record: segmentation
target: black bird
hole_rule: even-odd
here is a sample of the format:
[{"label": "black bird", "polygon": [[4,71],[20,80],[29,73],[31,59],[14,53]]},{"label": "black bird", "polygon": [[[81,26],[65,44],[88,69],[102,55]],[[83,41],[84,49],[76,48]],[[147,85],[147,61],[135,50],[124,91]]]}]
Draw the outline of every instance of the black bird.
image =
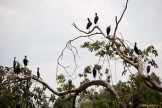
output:
[{"label": "black bird", "polygon": [[19,75],[21,71],[20,66],[20,65],[17,61],[17,64],[15,68],[14,73],[18,75],[18,73]]},{"label": "black bird", "polygon": [[40,78],[39,68],[40,69],[38,66],[37,71],[37,77]]},{"label": "black bird", "polygon": [[25,58],[23,60],[24,66],[28,66],[27,65],[29,61],[27,60],[27,56],[25,54]]},{"label": "black bird", "polygon": [[92,23],[89,18],[87,18],[88,22],[86,28],[87,29],[89,29],[92,24]]},{"label": "black bird", "polygon": [[99,17],[98,18],[97,13],[95,13],[94,23],[97,24]]},{"label": "black bird", "polygon": [[147,73],[151,72],[150,71],[150,67],[151,68],[148,64],[147,69]]},{"label": "black bird", "polygon": [[16,74],[16,57],[14,57],[13,66],[14,73]]},{"label": "black bird", "polygon": [[135,41],[134,50],[137,55],[139,55],[139,50],[137,46],[137,43]]},{"label": "black bird", "polygon": [[108,26],[106,30],[107,36],[109,35],[111,28],[111,26]]},{"label": "black bird", "polygon": [[69,87],[72,87],[72,80],[70,79],[69,78],[68,83]]},{"label": "black bird", "polygon": [[16,57],[14,57],[13,66],[14,70],[16,66]]},{"label": "black bird", "polygon": [[97,73],[96,67],[94,67],[93,70],[93,77],[95,78],[96,77],[96,73]]}]

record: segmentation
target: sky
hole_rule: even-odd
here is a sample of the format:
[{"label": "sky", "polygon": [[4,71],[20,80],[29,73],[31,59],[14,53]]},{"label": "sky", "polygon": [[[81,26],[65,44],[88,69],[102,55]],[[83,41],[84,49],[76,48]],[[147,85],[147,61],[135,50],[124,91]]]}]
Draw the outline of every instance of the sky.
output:
[{"label": "sky", "polygon": [[[45,82],[47,82],[51,87],[55,88],[57,84],[56,81],[56,73],[57,59],[65,45],[67,41],[83,34],[77,31],[72,25],[74,22],[80,29],[86,30],[87,18],[90,18],[92,22],[96,12],[98,13],[99,19],[98,26],[105,32],[107,26],[111,25],[111,31],[113,31],[115,26],[115,16],[120,16],[124,8],[125,0],[0,0],[0,65],[5,66],[12,66],[12,62],[14,57],[16,57],[16,60],[20,62],[23,67],[22,60],[26,54],[29,61],[28,69],[31,69],[33,74],[36,74],[37,67],[40,67],[41,76]],[[162,0],[129,0],[128,7],[122,21],[121,22],[117,31],[117,33],[122,32],[124,39],[128,40],[132,43],[137,42],[138,48],[143,49],[150,45],[154,45],[158,52],[159,56],[155,58],[156,61],[159,67],[158,69],[153,69],[154,72],[162,78],[162,48],[160,48],[162,45],[162,20],[161,22],[162,16]],[[84,67],[88,65],[94,65],[99,59],[85,49],[80,49],[79,45],[88,40],[89,39],[80,39],[72,44],[78,47],[79,55],[77,61],[79,68],[76,72],[82,72]],[[121,65],[117,65],[116,72],[117,76],[117,81],[122,80],[126,81],[128,79],[128,75],[124,76],[121,76],[121,70],[123,69]],[[66,51],[64,55],[63,64],[73,64],[73,60],[72,56],[70,52]],[[111,67],[115,67],[114,62],[113,61]],[[134,74],[137,71],[133,71]],[[114,71],[112,68],[112,72]]]}]

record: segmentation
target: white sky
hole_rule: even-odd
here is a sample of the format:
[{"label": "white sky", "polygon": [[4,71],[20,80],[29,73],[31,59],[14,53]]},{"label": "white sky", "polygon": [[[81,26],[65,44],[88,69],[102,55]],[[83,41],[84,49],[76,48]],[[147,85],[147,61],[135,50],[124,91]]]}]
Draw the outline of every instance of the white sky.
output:
[{"label": "white sky", "polygon": [[[77,31],[71,24],[75,23],[81,28],[85,30],[88,16],[93,22],[94,14],[97,12],[100,19],[98,25],[104,30],[107,26],[111,25],[113,31],[114,29],[115,23],[114,19],[116,15],[119,16],[123,10],[123,6],[125,5],[125,0],[0,0],[0,61],[0,65],[7,66],[12,66],[13,57],[17,57],[17,59],[21,64],[25,54],[27,55],[29,62],[29,68],[33,70],[33,74],[36,74],[37,67],[40,67],[41,77],[53,87],[56,87],[55,73],[56,71],[56,63],[57,59],[65,45],[68,40],[78,36],[82,34]],[[133,43],[136,42],[138,43],[138,47],[142,49],[151,44],[155,46],[159,53],[159,55],[156,59],[159,69],[156,69],[156,73],[162,78],[162,48],[160,48],[162,45],[162,20],[161,22],[162,16],[162,0],[129,0],[128,8],[125,14],[117,32],[122,32],[125,39],[126,39]],[[86,50],[84,49],[79,51],[81,57],[77,59],[80,67],[79,71],[83,70],[83,66],[95,64],[99,58],[96,58]],[[121,67],[122,66],[118,65],[117,72],[117,79],[126,81],[128,77],[121,77]],[[67,64],[73,63],[73,60],[67,52],[66,58],[63,62]],[[76,41],[75,44],[77,46],[82,43],[85,39],[81,41]]]}]

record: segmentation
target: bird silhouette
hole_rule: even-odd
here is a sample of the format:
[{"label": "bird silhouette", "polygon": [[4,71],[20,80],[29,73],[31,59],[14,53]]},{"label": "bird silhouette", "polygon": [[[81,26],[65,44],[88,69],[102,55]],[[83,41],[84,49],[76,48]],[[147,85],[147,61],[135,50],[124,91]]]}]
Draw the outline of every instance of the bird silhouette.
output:
[{"label": "bird silhouette", "polygon": [[107,36],[109,35],[111,28],[111,26],[108,26],[106,30]]},{"label": "bird silhouette", "polygon": [[151,68],[148,64],[147,69],[147,73],[151,72],[150,71],[150,67]]},{"label": "bird silhouette", "polygon": [[14,73],[16,74],[16,57],[14,57],[13,66]]},{"label": "bird silhouette", "polygon": [[134,50],[137,55],[139,55],[139,50],[137,46],[137,43],[135,41]]},{"label": "bird silhouette", "polygon": [[97,72],[96,67],[94,67],[93,70],[93,76],[95,79]]},{"label": "bird silhouette", "polygon": [[14,57],[13,66],[14,69],[16,66],[16,57]]},{"label": "bird silhouette", "polygon": [[15,68],[14,73],[18,75],[18,73],[19,75],[21,71],[20,67],[20,63],[17,62],[17,64]]},{"label": "bird silhouette", "polygon": [[94,23],[97,24],[97,23],[99,19],[99,16],[98,18],[97,13],[95,13]]},{"label": "bird silhouette", "polygon": [[90,27],[92,24],[92,23],[89,18],[87,18],[88,22],[86,28],[86,29],[90,29]]},{"label": "bird silhouette", "polygon": [[38,66],[37,71],[37,77],[40,78],[39,68],[40,69]]},{"label": "bird silhouette", "polygon": [[72,80],[70,79],[69,78],[68,83],[69,87],[72,87]]},{"label": "bird silhouette", "polygon": [[24,66],[27,66],[29,61],[27,60],[27,56],[25,54],[25,58],[23,60]]}]

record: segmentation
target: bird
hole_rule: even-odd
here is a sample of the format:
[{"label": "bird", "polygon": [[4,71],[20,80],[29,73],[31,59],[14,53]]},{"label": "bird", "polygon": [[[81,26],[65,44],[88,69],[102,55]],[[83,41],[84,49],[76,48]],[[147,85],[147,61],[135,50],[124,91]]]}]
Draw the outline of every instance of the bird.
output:
[{"label": "bird", "polygon": [[14,69],[16,66],[16,57],[14,57],[13,66]]},{"label": "bird", "polygon": [[72,80],[70,79],[69,78],[68,83],[69,87],[72,87]]},{"label": "bird", "polygon": [[38,66],[37,71],[37,77],[40,78],[39,68],[40,69]]},{"label": "bird", "polygon": [[109,35],[111,29],[111,25],[109,26],[108,26],[106,30],[107,36]]},{"label": "bird", "polygon": [[96,73],[97,73],[96,67],[94,67],[93,70],[93,77],[95,78],[96,77]]},{"label": "bird", "polygon": [[139,55],[139,50],[137,46],[137,43],[135,41],[134,50],[137,55]]},{"label": "bird", "polygon": [[150,67],[151,68],[148,64],[147,69],[147,73],[151,72],[150,71]]},{"label": "bird", "polygon": [[27,60],[27,56],[25,54],[25,58],[23,60],[24,66],[28,66],[27,65],[29,61]]},{"label": "bird", "polygon": [[87,18],[88,22],[86,28],[86,29],[90,29],[90,27],[92,24],[92,23],[89,18]]},{"label": "bird", "polygon": [[98,18],[97,13],[95,13],[94,23],[97,24],[97,23],[99,19],[99,16]]},{"label": "bird", "polygon": [[17,64],[15,68],[14,73],[18,75],[18,73],[19,75],[21,71],[20,67],[20,63],[17,62]]},{"label": "bird", "polygon": [[16,57],[14,57],[13,66],[14,73],[16,74]]}]

